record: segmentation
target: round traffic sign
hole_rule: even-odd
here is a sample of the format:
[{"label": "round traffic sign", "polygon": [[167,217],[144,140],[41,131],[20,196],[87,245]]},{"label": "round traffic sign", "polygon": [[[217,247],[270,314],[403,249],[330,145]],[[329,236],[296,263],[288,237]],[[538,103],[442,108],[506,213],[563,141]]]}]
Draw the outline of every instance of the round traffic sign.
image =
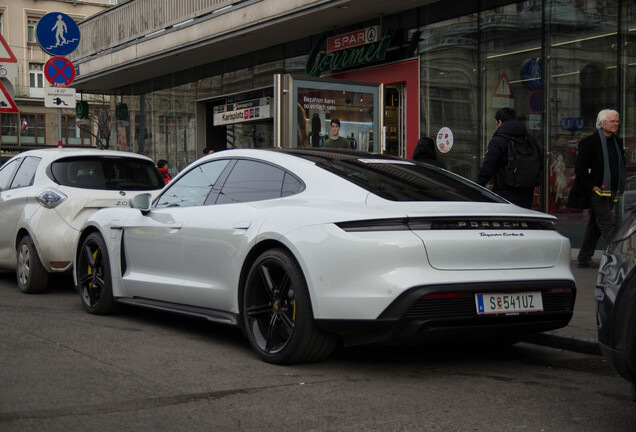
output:
[{"label": "round traffic sign", "polygon": [[69,54],[75,50],[79,44],[80,38],[80,31],[76,22],[66,14],[59,12],[52,12],[43,16],[38,22],[36,26],[36,37],[38,42],[42,49],[51,55],[56,56],[63,56]]},{"label": "round traffic sign", "polygon": [[47,61],[44,68],[44,74],[47,80],[55,87],[66,87],[72,82],[75,76],[75,69],[71,61],[64,57],[55,56]]}]

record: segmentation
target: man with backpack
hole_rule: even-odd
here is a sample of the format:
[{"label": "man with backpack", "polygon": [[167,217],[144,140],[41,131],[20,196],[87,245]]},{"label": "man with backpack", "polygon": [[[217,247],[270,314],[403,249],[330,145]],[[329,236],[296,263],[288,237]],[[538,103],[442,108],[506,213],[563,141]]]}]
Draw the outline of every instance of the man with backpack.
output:
[{"label": "man with backpack", "polygon": [[476,182],[483,187],[493,179],[493,191],[507,200],[519,206],[531,209],[534,195],[534,188],[541,183],[543,160],[542,151],[533,137],[529,136],[526,127],[521,121],[517,120],[515,110],[510,108],[502,108],[495,113],[496,127],[495,132],[489,143]]}]

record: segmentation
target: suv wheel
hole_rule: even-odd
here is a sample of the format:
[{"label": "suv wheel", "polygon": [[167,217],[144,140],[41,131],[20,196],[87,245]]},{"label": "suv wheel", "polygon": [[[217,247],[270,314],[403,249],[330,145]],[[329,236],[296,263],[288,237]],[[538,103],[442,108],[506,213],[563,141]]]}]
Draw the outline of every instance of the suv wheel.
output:
[{"label": "suv wheel", "polygon": [[18,287],[24,293],[30,294],[43,292],[46,288],[48,284],[49,276],[48,272],[43,267],[31,238],[27,235],[22,238],[19,244],[17,252],[17,266],[16,270]]}]

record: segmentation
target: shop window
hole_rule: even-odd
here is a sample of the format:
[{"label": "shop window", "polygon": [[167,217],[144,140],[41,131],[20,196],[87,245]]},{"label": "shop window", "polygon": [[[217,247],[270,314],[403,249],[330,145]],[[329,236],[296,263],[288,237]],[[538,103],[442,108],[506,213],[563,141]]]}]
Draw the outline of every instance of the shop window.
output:
[{"label": "shop window", "polygon": [[430,100],[431,108],[430,112],[431,120],[434,124],[445,125],[453,123],[462,124],[470,124],[471,120],[469,97],[470,93],[462,89],[437,89],[433,88],[430,92]]},{"label": "shop window", "polygon": [[[480,47],[483,47],[483,56],[484,67],[482,75],[483,90],[482,95],[484,110],[482,118],[482,146],[481,161],[495,130],[495,115],[501,108],[510,108],[515,110],[516,116],[524,125],[528,134],[536,139],[540,146],[544,146],[542,117],[543,83],[542,69],[543,65],[541,48],[542,44],[542,10],[538,2],[519,2],[513,5],[506,5],[495,9],[487,10],[480,14]],[[543,205],[538,187],[532,207],[536,210],[541,210]]]},{"label": "shop window", "polygon": [[574,171],[578,143],[596,129],[596,118],[599,111],[605,108],[619,109],[617,53],[618,41],[617,25],[619,0],[605,0],[602,7],[604,19],[591,21],[584,27],[578,25],[582,16],[597,16],[599,10],[596,4],[588,2],[576,2],[563,5],[559,8],[551,11],[546,28],[549,44],[546,48],[551,60],[546,73],[550,83],[550,92],[546,97],[549,116],[549,142],[547,146],[550,167],[547,185],[547,211],[554,214],[566,213],[568,222],[579,223],[577,217],[586,222],[586,215],[574,214],[567,206],[567,197],[575,178]]},{"label": "shop window", "polygon": [[475,14],[440,22],[420,28],[419,46],[421,70],[421,135],[429,137],[437,141],[438,134],[443,128],[447,128],[453,133],[453,141],[439,141],[447,145],[438,146],[438,158],[452,171],[470,179],[476,179],[480,149],[478,132],[482,113],[479,107],[479,68],[475,54],[478,50],[479,37],[477,15]]},{"label": "shop window", "polygon": [[595,64],[591,64],[582,68],[580,72],[580,90],[581,114],[583,118],[595,119],[599,111],[605,107],[604,102],[606,100],[604,96],[605,80],[605,75],[602,66]]}]

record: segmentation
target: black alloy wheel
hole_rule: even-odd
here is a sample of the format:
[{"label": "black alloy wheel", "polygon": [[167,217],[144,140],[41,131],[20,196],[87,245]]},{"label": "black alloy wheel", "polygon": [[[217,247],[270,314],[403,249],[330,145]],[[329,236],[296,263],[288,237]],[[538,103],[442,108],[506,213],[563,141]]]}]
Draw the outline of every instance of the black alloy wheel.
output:
[{"label": "black alloy wheel", "polygon": [[78,254],[76,268],[76,279],[78,284],[77,288],[83,305],[86,311],[93,314],[108,314],[114,312],[116,305],[113,298],[110,268],[110,263],[105,243],[102,237],[99,233],[91,233],[83,240]]},{"label": "black alloy wheel", "polygon": [[307,285],[299,265],[288,251],[281,249],[272,249],[262,253],[255,261],[250,269],[243,292],[243,314],[244,326],[252,347],[264,361],[277,364],[286,364],[317,361],[324,359],[332,352],[336,344],[336,337],[317,328],[314,321]]}]

